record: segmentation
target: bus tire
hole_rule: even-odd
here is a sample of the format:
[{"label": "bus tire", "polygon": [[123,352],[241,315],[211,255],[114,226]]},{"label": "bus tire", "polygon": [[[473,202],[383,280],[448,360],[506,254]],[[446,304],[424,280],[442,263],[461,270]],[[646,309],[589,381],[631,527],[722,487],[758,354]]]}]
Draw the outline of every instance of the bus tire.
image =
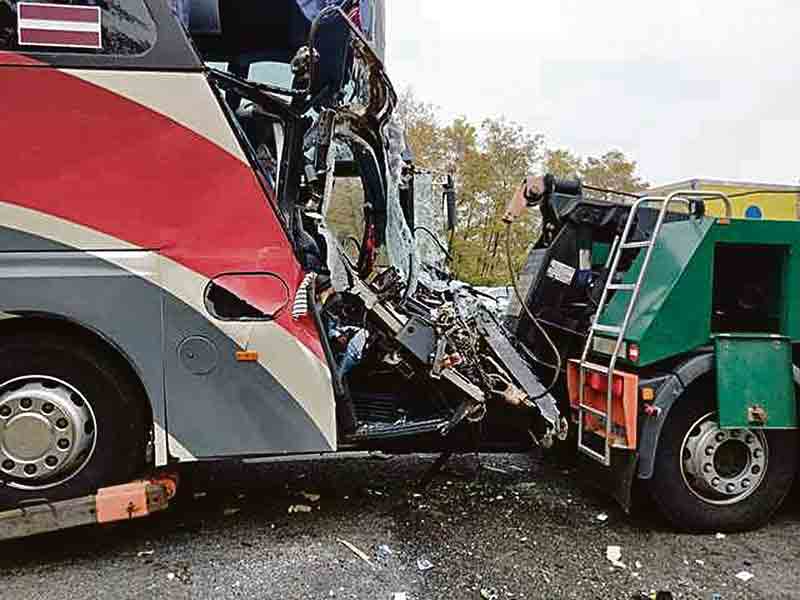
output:
[{"label": "bus tire", "polygon": [[664,516],[679,530],[697,532],[729,532],[753,529],[766,522],[780,506],[791,488],[798,465],[798,436],[795,430],[761,430],[753,429],[723,430],[718,427],[713,391],[707,386],[699,386],[693,392],[689,389],[670,411],[659,440],[653,477],[648,482],[649,493]]},{"label": "bus tire", "polygon": [[38,501],[56,501],[95,493],[99,488],[129,481],[142,473],[145,463],[147,434],[145,402],[140,388],[109,354],[109,349],[74,336],[38,331],[13,333],[0,339],[0,482],[0,507],[5,508]]}]

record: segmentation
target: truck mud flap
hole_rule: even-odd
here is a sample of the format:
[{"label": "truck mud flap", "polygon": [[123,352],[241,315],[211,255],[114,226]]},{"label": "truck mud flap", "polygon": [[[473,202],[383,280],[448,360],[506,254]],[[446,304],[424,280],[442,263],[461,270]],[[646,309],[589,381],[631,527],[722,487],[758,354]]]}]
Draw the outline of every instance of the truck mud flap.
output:
[{"label": "truck mud flap", "polygon": [[578,466],[579,476],[593,487],[614,498],[626,513],[630,513],[632,502],[632,486],[636,473],[638,458],[637,452],[623,449],[611,448],[611,467],[606,467],[584,455],[578,455]]}]

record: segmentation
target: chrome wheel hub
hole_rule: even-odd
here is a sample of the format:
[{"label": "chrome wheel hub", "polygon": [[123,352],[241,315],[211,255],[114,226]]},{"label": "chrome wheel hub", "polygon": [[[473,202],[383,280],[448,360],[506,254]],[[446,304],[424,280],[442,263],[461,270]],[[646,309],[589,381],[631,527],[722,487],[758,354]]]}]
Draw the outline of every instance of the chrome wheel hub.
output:
[{"label": "chrome wheel hub", "polygon": [[684,438],[681,450],[681,470],[685,483],[694,494],[706,502],[713,504],[732,504],[742,500],[754,492],[764,480],[768,458],[768,444],[762,431],[746,429],[720,429],[714,413],[709,413],[695,423]]},{"label": "chrome wheel hub", "polygon": [[86,464],[94,451],[96,434],[96,420],[91,407],[85,397],[71,385],[55,378],[43,376],[26,376],[3,383],[0,387],[0,478],[9,486],[28,489],[45,488],[60,484],[77,474]]}]

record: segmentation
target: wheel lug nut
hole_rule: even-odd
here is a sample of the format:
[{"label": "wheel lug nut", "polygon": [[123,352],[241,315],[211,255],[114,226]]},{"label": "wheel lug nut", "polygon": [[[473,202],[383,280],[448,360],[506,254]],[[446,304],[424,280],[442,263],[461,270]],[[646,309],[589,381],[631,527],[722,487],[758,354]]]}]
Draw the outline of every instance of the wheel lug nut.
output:
[{"label": "wheel lug nut", "polygon": [[754,458],[759,459],[760,459],[762,455],[762,451],[760,449],[756,449],[753,453]]},{"label": "wheel lug nut", "polygon": [[720,479],[718,478],[714,478],[712,481],[712,486],[716,487],[719,485],[720,481]]},{"label": "wheel lug nut", "polygon": [[741,482],[741,486],[746,489],[750,487],[750,482],[748,479],[745,479]]},{"label": "wheel lug nut", "polygon": [[705,473],[711,473],[712,469],[712,465],[708,463],[706,464],[705,464],[703,468]]},{"label": "wheel lug nut", "polygon": [[739,430],[734,430],[729,434],[734,438],[738,438],[740,433]]},{"label": "wheel lug nut", "polygon": [[66,429],[68,425],[68,422],[64,417],[60,418],[56,421],[56,426],[60,429]]},{"label": "wheel lug nut", "polygon": [[29,475],[33,475],[36,473],[37,469],[36,465],[32,464],[26,464],[24,468],[24,472]]},{"label": "wheel lug nut", "polygon": [[714,447],[710,446],[708,447],[706,447],[705,452],[706,456],[711,456],[714,452]]},{"label": "wheel lug nut", "polygon": [[14,469],[15,465],[15,463],[11,460],[6,459],[2,463],[2,468],[7,471]]},{"label": "wheel lug nut", "polygon": [[69,440],[65,438],[62,438],[58,440],[57,444],[58,448],[64,450],[68,448],[69,448],[70,444]]},{"label": "wheel lug nut", "polygon": [[11,408],[8,406],[4,406],[0,407],[0,417],[6,418],[10,416],[12,412]]},{"label": "wheel lug nut", "polygon": [[748,434],[745,438],[745,442],[748,444],[750,444],[753,442],[754,438],[752,434]]},{"label": "wheel lug nut", "polygon": [[32,404],[32,400],[29,398],[23,398],[20,402],[20,407],[26,410],[31,408]]},{"label": "wheel lug nut", "polygon": [[725,438],[725,434],[721,432],[720,432],[716,434],[715,438],[717,442],[721,443]]},{"label": "wheel lug nut", "polygon": [[726,485],[726,490],[727,492],[731,493],[733,492],[735,488],[734,484],[730,483]]},{"label": "wheel lug nut", "polygon": [[42,412],[46,414],[48,414],[52,413],[54,409],[54,405],[52,403],[46,402],[42,407]]},{"label": "wheel lug nut", "polygon": [[55,467],[58,461],[56,457],[54,456],[48,456],[45,460],[46,465],[50,467]]}]

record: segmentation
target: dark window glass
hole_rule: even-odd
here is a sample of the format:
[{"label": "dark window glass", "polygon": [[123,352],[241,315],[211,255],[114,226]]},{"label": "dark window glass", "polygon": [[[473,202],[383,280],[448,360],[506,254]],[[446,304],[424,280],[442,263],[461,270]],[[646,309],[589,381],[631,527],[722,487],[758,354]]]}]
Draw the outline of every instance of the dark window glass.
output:
[{"label": "dark window glass", "polygon": [[[140,55],[146,53],[155,44],[157,32],[155,24],[143,0],[29,0],[0,0],[0,50],[29,53],[61,53],[115,55]],[[86,10],[87,7],[96,7],[99,11],[99,27],[96,11]]]}]

